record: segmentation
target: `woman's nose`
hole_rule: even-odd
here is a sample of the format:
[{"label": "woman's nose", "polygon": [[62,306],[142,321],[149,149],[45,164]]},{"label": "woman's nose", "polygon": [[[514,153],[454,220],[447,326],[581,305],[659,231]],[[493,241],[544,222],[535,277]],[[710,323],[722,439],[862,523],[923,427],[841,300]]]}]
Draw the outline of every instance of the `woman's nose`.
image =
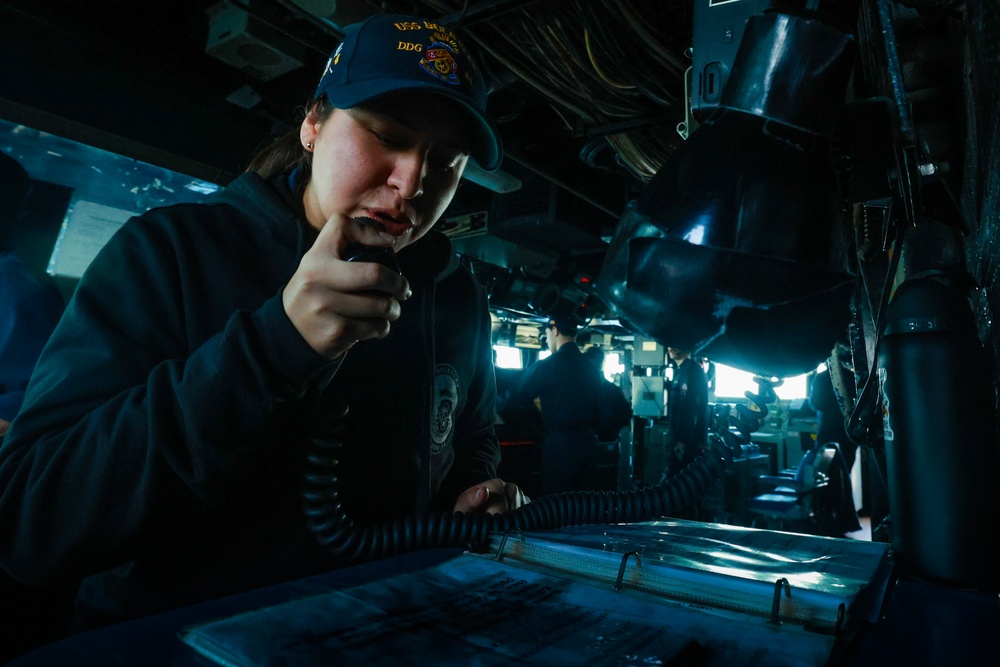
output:
[{"label": "woman's nose", "polygon": [[396,189],[403,199],[412,199],[423,194],[423,183],[426,173],[426,163],[424,156],[414,151],[399,156],[395,163],[389,181],[389,185]]}]

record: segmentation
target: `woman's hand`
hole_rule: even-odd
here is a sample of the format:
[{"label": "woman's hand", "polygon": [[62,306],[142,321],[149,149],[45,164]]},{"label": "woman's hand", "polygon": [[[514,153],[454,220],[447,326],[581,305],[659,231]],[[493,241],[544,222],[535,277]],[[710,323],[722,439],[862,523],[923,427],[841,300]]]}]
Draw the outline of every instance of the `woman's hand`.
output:
[{"label": "woman's hand", "polygon": [[411,295],[408,281],[396,272],[378,263],[343,261],[341,254],[349,243],[357,243],[377,247],[388,247],[392,243],[374,229],[342,215],[335,215],[327,221],[313,245],[306,253],[282,293],[284,309],[292,323],[312,348],[329,359],[335,359],[360,340],[385,337],[389,332],[390,325],[400,317],[400,303]]},{"label": "woman's hand", "polygon": [[485,512],[491,514],[501,514],[511,509],[516,509],[530,502],[529,498],[514,483],[504,483],[501,479],[495,478],[466,489],[456,500],[453,511],[466,513],[479,512]]}]

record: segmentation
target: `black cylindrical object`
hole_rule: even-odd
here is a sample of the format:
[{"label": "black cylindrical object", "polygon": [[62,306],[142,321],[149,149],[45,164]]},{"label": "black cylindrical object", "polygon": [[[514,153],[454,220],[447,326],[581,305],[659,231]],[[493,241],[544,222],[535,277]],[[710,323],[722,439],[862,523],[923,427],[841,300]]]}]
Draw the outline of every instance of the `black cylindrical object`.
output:
[{"label": "black cylindrical object", "polygon": [[854,36],[823,20],[774,11],[751,16],[747,22],[739,51],[722,94],[719,107],[733,109],[811,133],[826,134],[831,132],[844,100],[844,94],[853,68],[855,45]]},{"label": "black cylindrical object", "polygon": [[878,370],[882,394],[892,541],[898,564],[906,572],[932,582],[957,587],[1000,591],[1000,570],[997,566],[997,549],[1000,538],[1000,457],[995,432],[992,366],[978,337],[972,310],[967,297],[968,275],[931,271],[913,276],[901,284],[887,309],[885,333],[879,347]]}]

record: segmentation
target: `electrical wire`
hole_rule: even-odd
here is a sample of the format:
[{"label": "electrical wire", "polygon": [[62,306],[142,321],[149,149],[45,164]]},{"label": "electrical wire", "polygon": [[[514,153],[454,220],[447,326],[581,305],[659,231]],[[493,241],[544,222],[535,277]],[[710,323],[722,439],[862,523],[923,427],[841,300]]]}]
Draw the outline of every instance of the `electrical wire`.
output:
[{"label": "electrical wire", "polygon": [[633,171],[642,179],[651,179],[657,171],[661,162],[647,157],[630,138],[627,134],[619,134],[606,137],[607,141],[628,164]]},{"label": "electrical wire", "polygon": [[594,69],[603,81],[614,88],[625,90],[632,90],[636,88],[635,85],[619,83],[610,79],[610,78],[601,68],[595,57],[591,42],[589,31],[585,29],[584,32],[585,45],[587,54]]},{"label": "electrical wire", "polygon": [[[490,19],[490,31],[467,26],[464,31],[487,55],[551,103],[570,131],[586,133],[587,129],[631,119],[666,117],[672,108],[682,115],[686,102],[682,84],[686,64],[664,45],[669,42],[657,28],[690,23],[690,18],[679,9],[675,10],[681,21],[659,20],[652,26],[639,8],[647,2],[592,2],[577,0],[554,3],[533,3],[530,9],[519,3],[508,3]],[[636,126],[608,139],[621,164],[643,182],[649,180],[680,144],[674,132],[651,127]],[[450,16],[460,16],[467,3],[426,0],[422,3]],[[671,10],[658,2],[655,6],[657,17],[669,17]]]},{"label": "electrical wire", "polygon": [[609,13],[620,15],[636,35],[650,51],[660,58],[661,63],[667,65],[673,69],[675,75],[682,76],[687,65],[672,53],[663,47],[663,40],[655,39],[643,24],[640,14],[631,10],[629,3],[616,2],[612,5],[609,0],[604,1]]}]

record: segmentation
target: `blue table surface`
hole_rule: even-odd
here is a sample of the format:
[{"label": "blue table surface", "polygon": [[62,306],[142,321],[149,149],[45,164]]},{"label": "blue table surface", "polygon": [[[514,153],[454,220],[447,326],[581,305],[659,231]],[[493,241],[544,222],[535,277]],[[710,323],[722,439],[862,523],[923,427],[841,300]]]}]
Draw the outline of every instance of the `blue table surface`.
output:
[{"label": "blue table surface", "polygon": [[51,667],[57,665],[78,667],[123,665],[149,667],[205,667],[216,664],[198,654],[178,637],[178,633],[186,627],[307,596],[353,587],[402,573],[412,572],[439,564],[462,553],[461,549],[428,549],[260,589],[71,636],[37,649],[6,663],[7,667]]},{"label": "blue table surface", "polygon": [[[439,564],[462,553],[459,549],[431,549],[398,556],[212,601],[75,635],[35,650],[8,663],[5,667],[99,666],[136,665],[144,667],[211,667],[216,664],[201,656],[179,638],[178,633],[190,626],[308,596],[361,585],[391,576],[413,572]],[[904,664],[910,667],[938,667],[942,665],[1000,665],[1000,643],[995,639],[1000,627],[1000,597],[995,593],[977,593],[947,589],[904,578],[896,580],[888,592],[879,622],[866,626],[849,646],[831,656],[830,667],[881,667],[888,664]]]}]

